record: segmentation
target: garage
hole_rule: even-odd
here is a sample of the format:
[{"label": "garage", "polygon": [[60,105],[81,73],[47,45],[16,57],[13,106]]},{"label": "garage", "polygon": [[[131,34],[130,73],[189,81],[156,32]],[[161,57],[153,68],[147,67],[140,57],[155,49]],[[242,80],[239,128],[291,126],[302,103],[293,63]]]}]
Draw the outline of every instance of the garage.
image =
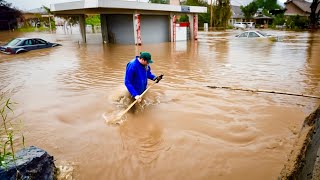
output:
[{"label": "garage", "polygon": [[108,14],[106,18],[107,22],[108,40],[110,43],[119,44],[135,44],[134,35],[133,22],[133,18],[132,14],[118,14],[120,15],[114,14]]},{"label": "garage", "polygon": [[141,33],[142,43],[153,43],[168,42],[170,41],[169,37],[170,32],[169,31],[169,16],[165,15],[141,15]]}]

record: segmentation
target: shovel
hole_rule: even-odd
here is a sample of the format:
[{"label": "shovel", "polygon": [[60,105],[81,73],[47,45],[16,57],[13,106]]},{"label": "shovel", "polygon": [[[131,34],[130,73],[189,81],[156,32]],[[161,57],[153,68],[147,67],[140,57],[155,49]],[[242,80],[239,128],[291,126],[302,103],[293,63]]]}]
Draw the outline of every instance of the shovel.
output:
[{"label": "shovel", "polygon": [[[103,115],[104,120],[105,118],[106,123],[116,124],[120,124],[120,121],[125,114],[138,102],[138,99],[136,100],[127,107],[128,108],[121,112],[120,112],[113,116],[107,117],[104,113]],[[163,76],[163,74],[160,75],[161,79],[159,80],[157,80],[150,85],[140,96],[142,98],[145,93],[153,86],[161,80]]]}]

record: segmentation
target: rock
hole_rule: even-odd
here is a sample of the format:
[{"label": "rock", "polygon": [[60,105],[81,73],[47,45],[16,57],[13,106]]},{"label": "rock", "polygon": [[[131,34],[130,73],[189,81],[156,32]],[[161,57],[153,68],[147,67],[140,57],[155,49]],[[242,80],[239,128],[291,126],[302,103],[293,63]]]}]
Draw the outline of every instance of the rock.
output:
[{"label": "rock", "polygon": [[2,168],[0,168],[0,179],[6,179],[10,180],[21,179],[25,180],[30,179],[53,180],[55,176],[54,177],[55,172],[54,174],[56,168],[54,164],[53,156],[51,156],[45,151],[41,149],[34,146],[29,146],[31,147],[24,148],[15,153],[16,162],[16,166],[15,167],[15,163],[11,160],[8,164],[6,169]]},{"label": "rock", "polygon": [[278,179],[285,180],[297,179],[305,180],[303,179],[310,180],[316,180],[320,179],[320,158],[319,160],[320,152],[320,106],[305,119],[303,126],[298,134],[298,137],[295,142],[291,152],[288,159],[283,168]]}]

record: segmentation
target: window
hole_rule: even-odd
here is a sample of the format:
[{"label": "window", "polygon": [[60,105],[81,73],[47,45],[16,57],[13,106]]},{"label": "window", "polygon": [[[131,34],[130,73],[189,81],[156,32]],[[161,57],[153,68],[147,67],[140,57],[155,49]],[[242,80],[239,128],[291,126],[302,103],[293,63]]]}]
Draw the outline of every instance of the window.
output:
[{"label": "window", "polygon": [[263,36],[267,36],[267,34],[260,31],[256,31]]},{"label": "window", "polygon": [[34,44],[32,40],[33,39],[29,39],[24,41],[24,45],[33,45]]},{"label": "window", "polygon": [[254,32],[250,32],[248,37],[251,38],[259,37],[259,35]]},{"label": "window", "polygon": [[248,36],[248,32],[244,32],[246,33],[242,33],[239,37],[247,37]]},{"label": "window", "polygon": [[39,44],[47,44],[46,41],[45,41],[41,39],[35,39],[35,41]]},{"label": "window", "polygon": [[18,44],[21,40],[17,39],[14,39],[12,40],[8,43],[6,44],[9,46],[13,46]]}]

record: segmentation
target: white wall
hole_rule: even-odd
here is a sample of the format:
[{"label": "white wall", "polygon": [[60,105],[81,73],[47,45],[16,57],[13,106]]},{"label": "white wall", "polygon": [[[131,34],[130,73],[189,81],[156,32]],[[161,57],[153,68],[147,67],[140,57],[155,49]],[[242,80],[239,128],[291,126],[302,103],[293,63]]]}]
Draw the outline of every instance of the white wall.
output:
[{"label": "white wall", "polygon": [[186,41],[187,39],[187,27],[180,27],[179,24],[177,24],[176,29],[176,41]]}]

